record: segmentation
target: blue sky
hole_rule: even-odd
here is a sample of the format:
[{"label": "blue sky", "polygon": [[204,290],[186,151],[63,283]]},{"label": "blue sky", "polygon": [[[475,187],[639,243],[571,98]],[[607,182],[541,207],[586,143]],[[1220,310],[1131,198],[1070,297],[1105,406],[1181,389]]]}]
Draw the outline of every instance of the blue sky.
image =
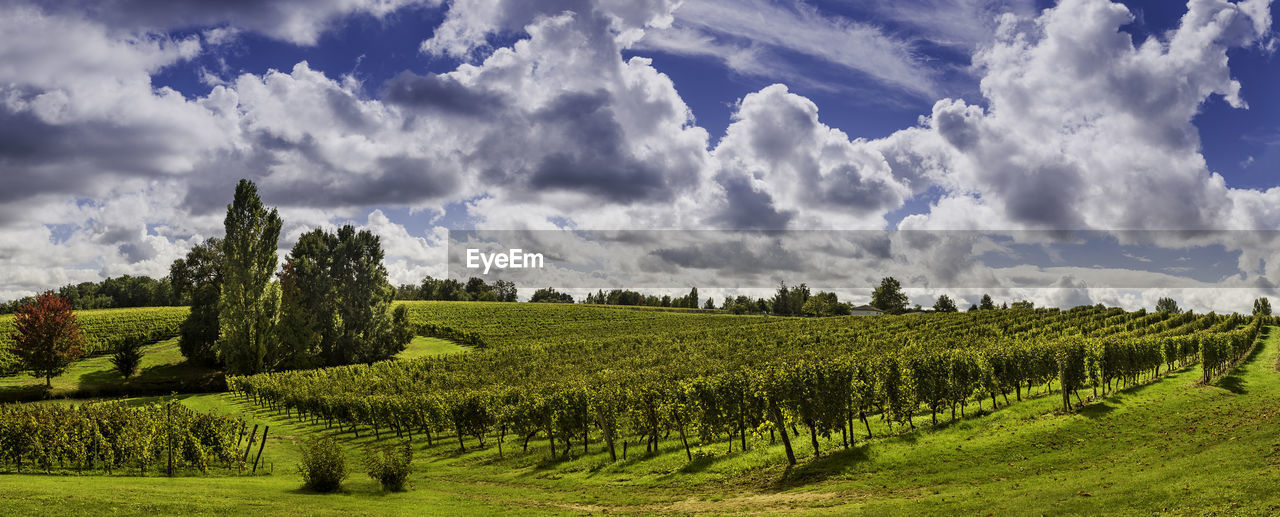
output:
[{"label": "blue sky", "polygon": [[[1205,2],[1080,0],[920,0],[916,1],[690,0],[427,0],[282,2],[219,5],[190,0],[156,4],[139,0],[33,4],[3,3],[0,127],[0,169],[9,184],[0,213],[0,300],[66,283],[122,274],[162,275],[192,244],[220,233],[220,211],[237,179],[248,176],[286,217],[282,251],[305,229],[351,222],[379,233],[388,249],[388,269],[397,283],[442,272],[447,228],[814,229],[1264,229],[1280,228],[1280,190],[1272,192],[1280,160],[1280,82],[1271,0]],[[1224,257],[1187,278],[1228,278],[1245,285],[1275,285],[1280,268],[1248,266],[1266,252],[1241,242],[1221,242]],[[992,255],[988,267],[1012,267],[1006,257]]]}]

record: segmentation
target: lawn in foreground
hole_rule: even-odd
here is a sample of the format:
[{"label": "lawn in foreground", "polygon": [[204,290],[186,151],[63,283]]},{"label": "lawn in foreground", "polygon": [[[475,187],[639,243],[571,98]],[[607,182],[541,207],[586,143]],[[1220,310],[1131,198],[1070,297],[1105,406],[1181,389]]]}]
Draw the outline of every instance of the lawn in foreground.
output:
[{"label": "lawn in foreground", "polygon": [[468,439],[468,452],[459,454],[456,440],[443,436],[429,449],[418,436],[412,492],[385,495],[358,469],[361,448],[375,439],[367,432],[336,434],[349,449],[353,472],[344,494],[325,496],[300,492],[295,441],[308,433],[333,432],[259,408],[228,394],[192,395],[182,400],[193,408],[240,413],[272,428],[263,467],[271,474],[248,477],[161,478],[0,475],[0,492],[17,514],[78,513],[266,513],[288,515],[344,514],[639,513],[768,513],[790,511],[835,514],[993,514],[1000,515],[1177,513],[1274,514],[1280,511],[1280,375],[1275,369],[1280,333],[1272,329],[1266,342],[1237,372],[1212,386],[1198,385],[1199,367],[1191,367],[1155,383],[1126,390],[1073,414],[1059,414],[1055,397],[1042,396],[985,415],[900,436],[873,439],[845,452],[826,440],[822,457],[813,461],[805,441],[797,440],[802,465],[786,469],[780,446],[768,446],[768,435],[756,439],[752,451],[724,454],[724,441],[695,447],[695,462],[688,462],[677,440],[665,440],[661,453],[642,458],[633,447],[627,460],[612,464],[596,442],[585,455],[579,447],[569,459],[548,460],[546,443],[532,442],[524,455],[518,439],[507,438],[501,460],[492,440],[481,451]]}]

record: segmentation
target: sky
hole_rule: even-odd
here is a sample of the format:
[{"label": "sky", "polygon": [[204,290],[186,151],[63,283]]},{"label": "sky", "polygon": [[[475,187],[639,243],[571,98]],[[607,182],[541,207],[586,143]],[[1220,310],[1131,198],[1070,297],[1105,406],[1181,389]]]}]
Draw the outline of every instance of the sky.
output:
[{"label": "sky", "polygon": [[[447,274],[448,229],[537,230],[1047,231],[1014,249],[999,239],[970,239],[960,246],[909,239],[850,267],[915,274],[913,299],[925,302],[943,289],[966,301],[986,291],[1048,305],[1099,303],[1137,308],[1171,292],[1198,310],[1247,310],[1252,295],[1271,295],[1280,276],[1270,235],[1226,231],[1280,229],[1280,98],[1280,72],[1271,1],[953,0],[335,0],[252,2],[117,0],[48,2],[0,1],[0,300],[120,274],[160,276],[194,244],[219,234],[236,181],[248,177],[284,218],[281,257],[303,231],[351,223],[381,236],[393,284]],[[1057,230],[1149,231],[1127,248],[1122,238],[1072,252],[1049,242]],[[786,280],[833,279],[830,262],[812,261]],[[1160,256],[1172,282],[1111,281],[1151,271]],[[667,281],[715,286],[717,268],[696,268],[698,275]],[[598,247],[593,239],[568,248],[587,256]],[[665,258],[653,246],[628,252]],[[1010,281],[1031,268],[1035,282]]]}]

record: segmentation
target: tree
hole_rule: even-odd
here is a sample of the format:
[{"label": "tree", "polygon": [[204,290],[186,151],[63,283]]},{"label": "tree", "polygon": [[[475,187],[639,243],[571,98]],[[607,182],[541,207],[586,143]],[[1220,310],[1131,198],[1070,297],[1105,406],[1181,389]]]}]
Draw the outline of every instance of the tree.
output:
[{"label": "tree", "polygon": [[772,301],[772,309],[774,314],[786,316],[798,312],[791,305],[791,298],[790,290],[784,282],[780,282],[779,287]]},{"label": "tree", "polygon": [[493,286],[493,291],[497,297],[497,301],[506,302],[516,302],[518,298],[517,295],[517,288],[513,282],[502,280],[497,280]]},{"label": "tree", "polygon": [[1019,301],[1015,302],[1010,306],[1014,309],[1025,309],[1027,310],[1034,309],[1034,303],[1030,301],[1026,300]]},{"label": "tree", "polygon": [[827,316],[848,315],[850,311],[848,304],[840,303],[836,294],[829,292],[822,291],[809,297],[802,307],[802,312],[806,315],[825,317]]},{"label": "tree", "polygon": [[237,186],[233,202],[228,206],[224,226],[226,234],[222,243],[224,265],[223,270],[219,317],[221,336],[218,342],[218,353],[230,374],[248,374],[266,371],[269,353],[275,346],[276,331],[274,318],[278,310],[280,291],[278,285],[273,289],[272,278],[277,268],[276,252],[282,221],[274,208],[269,211],[264,207],[252,182],[242,179]]},{"label": "tree", "polygon": [[714,309],[715,307],[712,296],[711,298],[710,296],[706,301],[706,302],[703,308],[706,309]]},{"label": "tree", "polygon": [[933,309],[937,312],[958,312],[958,308],[952,299],[947,294],[941,294],[933,306]]},{"label": "tree", "polygon": [[984,294],[980,301],[979,306],[978,305],[979,310],[993,310],[996,308],[992,299],[988,294]]},{"label": "tree", "polygon": [[1175,300],[1168,297],[1163,297],[1157,300],[1155,309],[1157,312],[1177,314],[1181,312]]},{"label": "tree", "polygon": [[[303,234],[288,256],[280,278],[282,294],[282,312],[279,327],[279,347],[272,357],[274,367],[299,368],[315,365],[333,366],[361,362],[369,363],[391,357],[403,350],[412,337],[405,307],[389,310],[395,290],[388,281],[379,237],[367,231],[356,232],[352,226],[346,224],[335,234],[319,229]],[[480,278],[468,283],[479,292],[491,294]]]},{"label": "tree", "polygon": [[692,287],[690,293],[687,297],[685,306],[689,308],[698,308],[699,295],[696,287]]},{"label": "tree", "polygon": [[387,272],[383,263],[384,254],[378,237],[367,230],[358,232],[349,224],[338,230],[333,262],[333,273],[339,293],[337,311],[341,324],[336,346],[339,364],[358,362],[370,363],[391,357],[403,350],[412,337],[412,331],[408,328],[407,311],[403,306],[397,308],[394,314],[390,311],[393,289],[387,279]]},{"label": "tree", "polygon": [[1271,305],[1268,298],[1262,297],[1254,301],[1253,311],[1253,315],[1270,316],[1271,314]]},{"label": "tree", "polygon": [[566,293],[560,293],[551,287],[536,290],[530,298],[530,302],[535,302],[540,303],[544,302],[553,303],[573,303],[573,297]]},{"label": "tree", "polygon": [[882,281],[879,287],[873,290],[871,304],[874,307],[888,313],[899,313],[904,311],[909,301],[907,296],[902,292],[900,283],[894,277],[885,277]]},{"label": "tree", "polygon": [[279,276],[281,291],[281,316],[278,332],[279,345],[273,363],[279,368],[301,368],[328,363],[328,358],[333,356],[338,332],[336,328],[337,318],[336,302],[339,291],[332,274],[333,262],[332,250],[337,246],[337,236],[318,229],[302,234],[286,258],[286,263]]},{"label": "tree", "polygon": [[140,364],[142,357],[142,353],[143,339],[136,337],[130,337],[118,343],[111,357],[111,361],[117,372],[127,379],[136,373]]},{"label": "tree", "polygon": [[45,377],[47,388],[51,387],[51,378],[60,374],[75,360],[83,354],[84,338],[71,305],[50,290],[36,297],[34,301],[20,308],[13,316],[12,352],[19,358],[24,369],[30,372],[33,377]]},{"label": "tree", "polygon": [[185,259],[176,259],[170,267],[169,280],[175,293],[190,300],[190,312],[180,327],[179,348],[184,357],[193,364],[212,366],[219,363],[215,346],[220,333],[219,310],[223,264],[222,241],[216,238],[212,238],[192,248]]}]

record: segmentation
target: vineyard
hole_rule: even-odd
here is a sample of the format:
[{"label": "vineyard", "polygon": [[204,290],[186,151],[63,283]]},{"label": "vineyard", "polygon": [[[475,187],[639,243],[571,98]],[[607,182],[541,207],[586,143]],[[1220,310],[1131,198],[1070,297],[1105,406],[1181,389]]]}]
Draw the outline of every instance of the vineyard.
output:
[{"label": "vineyard", "polygon": [[[110,351],[118,344],[127,340],[141,340],[146,343],[152,343],[177,336],[181,325],[190,310],[186,307],[150,307],[142,308],[108,309],[76,311],[76,317],[85,338],[85,354],[96,354]],[[7,351],[12,342],[13,315],[0,315],[0,373],[8,373],[16,365],[13,356]]]},{"label": "vineyard", "polygon": [[208,472],[213,467],[242,470],[247,453],[241,456],[237,446],[245,431],[243,422],[236,418],[196,412],[176,402],[130,407],[120,403],[107,402],[79,405],[34,404],[0,405],[0,467],[17,471],[100,471],[106,473],[135,469],[137,474],[184,471]]},{"label": "vineyard", "polygon": [[692,445],[748,450],[764,442],[783,444],[790,464],[796,462],[792,439],[806,440],[817,457],[821,438],[847,447],[872,434],[871,418],[883,422],[890,431],[916,428],[918,414],[931,423],[965,417],[970,405],[993,410],[1036,394],[1059,393],[1062,411],[1077,409],[1089,399],[1153,380],[1194,362],[1203,362],[1205,382],[1227,372],[1251,352],[1264,318],[1140,312],[1088,307],[1069,310],[1010,310],[955,314],[809,319],[736,317],[712,314],[676,314],[583,307],[550,308],[529,304],[488,304],[479,307],[428,302],[410,304],[413,321],[428,334],[461,336],[487,349],[455,356],[231,378],[228,386],[251,401],[360,436],[361,432],[427,441],[454,440],[459,449],[504,445],[513,436],[526,452],[530,441],[545,442],[552,458],[595,443],[607,449],[611,460],[625,459],[631,446],[654,452],[663,438],[677,436],[688,460],[693,461]]}]

